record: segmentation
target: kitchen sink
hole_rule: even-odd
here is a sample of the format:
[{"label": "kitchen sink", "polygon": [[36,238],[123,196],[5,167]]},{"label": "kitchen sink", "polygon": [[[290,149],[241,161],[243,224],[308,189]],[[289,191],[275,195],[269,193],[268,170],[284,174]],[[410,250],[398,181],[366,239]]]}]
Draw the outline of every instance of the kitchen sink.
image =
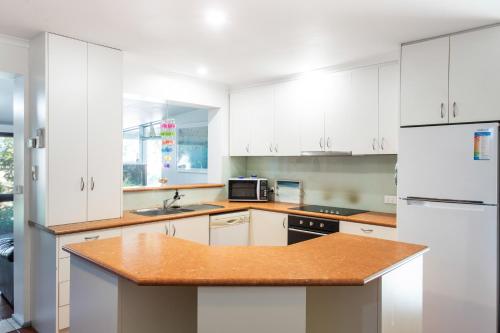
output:
[{"label": "kitchen sink", "polygon": [[182,208],[187,209],[194,211],[209,210],[213,209],[217,209],[224,208],[223,206],[207,204],[192,204],[190,205],[182,206]]},{"label": "kitchen sink", "polygon": [[171,208],[167,209],[161,208],[150,208],[146,209],[141,209],[133,211],[136,214],[144,216],[156,216],[165,215],[178,214],[190,212],[191,212],[195,211],[191,209],[179,208]]},{"label": "kitchen sink", "polygon": [[180,207],[171,207],[167,209],[161,208],[153,208],[141,209],[133,211],[133,213],[144,216],[156,216],[165,215],[178,214],[192,212],[196,211],[216,209],[223,208],[223,206],[214,205],[206,204],[191,204],[193,205],[188,205]]}]

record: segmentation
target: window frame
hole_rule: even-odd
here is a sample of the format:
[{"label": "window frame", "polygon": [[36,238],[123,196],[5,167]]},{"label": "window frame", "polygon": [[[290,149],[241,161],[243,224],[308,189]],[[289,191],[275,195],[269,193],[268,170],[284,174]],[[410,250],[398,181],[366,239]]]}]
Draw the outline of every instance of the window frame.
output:
[{"label": "window frame", "polygon": [[208,174],[208,135],[207,138],[207,168],[205,169],[195,168],[197,169],[191,169],[187,170],[178,168],[179,154],[179,145],[180,139],[179,130],[186,128],[188,128],[207,127],[207,131],[208,129],[208,122],[198,122],[200,123],[195,123],[181,124],[176,126],[176,153],[175,151],[176,157],[176,171],[180,173],[185,173],[204,174]]},{"label": "window frame", "polygon": [[[14,201],[14,193],[0,193],[0,203],[3,202],[10,202]],[[9,137],[14,138],[14,134],[10,132],[0,132],[0,137]]]}]

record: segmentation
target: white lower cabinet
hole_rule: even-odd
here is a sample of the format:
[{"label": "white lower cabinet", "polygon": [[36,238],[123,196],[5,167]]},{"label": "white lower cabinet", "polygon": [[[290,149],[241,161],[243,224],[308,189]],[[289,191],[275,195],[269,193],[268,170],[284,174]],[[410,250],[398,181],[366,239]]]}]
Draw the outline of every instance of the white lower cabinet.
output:
[{"label": "white lower cabinet", "polygon": [[287,235],[288,231],[288,215],[286,214],[257,210],[250,210],[251,218],[250,245],[271,246],[286,246],[288,239]]},{"label": "white lower cabinet", "polygon": [[69,292],[70,288],[70,254],[62,250],[62,247],[68,244],[83,242],[122,236],[121,228],[115,228],[113,229],[109,229],[87,232],[58,236],[57,239],[57,276],[56,274],[58,288],[57,289],[58,328],[60,330],[65,329],[69,327],[69,316],[70,296]]},{"label": "white lower cabinet", "polygon": [[379,226],[354,222],[340,221],[340,232],[351,234],[371,237],[389,240],[397,240],[397,228]]},{"label": "white lower cabinet", "polygon": [[166,221],[161,221],[159,222],[147,223],[130,226],[124,227],[122,229],[122,234],[124,237],[141,233],[159,233],[168,234],[168,222]]},{"label": "white lower cabinet", "polygon": [[169,221],[169,234],[170,236],[192,241],[207,245],[209,245],[209,215],[204,215],[202,216],[175,220]]}]

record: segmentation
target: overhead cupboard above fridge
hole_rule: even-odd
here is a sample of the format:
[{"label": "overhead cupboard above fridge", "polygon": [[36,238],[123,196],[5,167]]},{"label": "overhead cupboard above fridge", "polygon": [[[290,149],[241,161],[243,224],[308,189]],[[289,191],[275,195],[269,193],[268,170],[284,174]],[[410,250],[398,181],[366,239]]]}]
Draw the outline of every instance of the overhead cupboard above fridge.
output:
[{"label": "overhead cupboard above fridge", "polygon": [[430,251],[424,262],[423,332],[452,332],[457,333],[476,332],[497,333],[498,299],[498,151],[498,122],[401,128],[400,137],[398,188],[398,235],[400,241],[429,245]]}]

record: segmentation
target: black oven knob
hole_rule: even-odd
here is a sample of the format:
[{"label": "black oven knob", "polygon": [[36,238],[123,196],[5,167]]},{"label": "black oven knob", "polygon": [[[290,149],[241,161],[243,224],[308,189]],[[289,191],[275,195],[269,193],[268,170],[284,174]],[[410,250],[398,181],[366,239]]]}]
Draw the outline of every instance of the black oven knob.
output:
[{"label": "black oven knob", "polygon": [[299,222],[300,225],[303,225],[304,223],[303,219],[302,221],[301,219]]},{"label": "black oven knob", "polygon": [[320,223],[320,228],[324,228],[324,223]]},{"label": "black oven knob", "polygon": [[314,222],[310,221],[309,223],[309,227],[310,225],[312,227],[314,224]]}]

